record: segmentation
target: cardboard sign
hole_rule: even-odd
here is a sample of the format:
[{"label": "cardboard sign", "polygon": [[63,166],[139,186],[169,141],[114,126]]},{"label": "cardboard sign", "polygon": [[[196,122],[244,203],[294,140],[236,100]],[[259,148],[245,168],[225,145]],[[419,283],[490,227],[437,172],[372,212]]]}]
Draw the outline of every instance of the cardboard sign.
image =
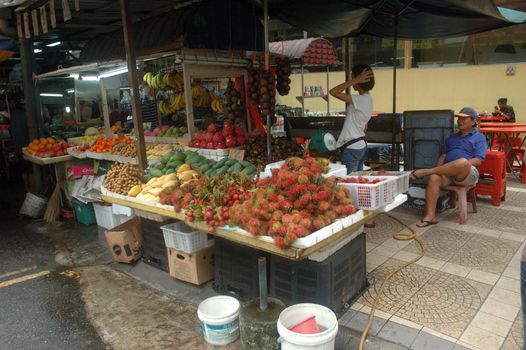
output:
[{"label": "cardboard sign", "polygon": [[229,158],[232,159],[239,160],[243,160],[244,158],[245,150],[243,149],[231,149],[229,152]]}]

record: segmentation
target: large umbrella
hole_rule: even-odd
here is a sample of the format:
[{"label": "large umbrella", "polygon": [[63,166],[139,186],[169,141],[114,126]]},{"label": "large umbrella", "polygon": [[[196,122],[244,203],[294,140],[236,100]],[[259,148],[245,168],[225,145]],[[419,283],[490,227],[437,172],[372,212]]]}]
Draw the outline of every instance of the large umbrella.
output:
[{"label": "large umbrella", "polygon": [[[394,38],[393,57],[396,59],[397,39],[424,39],[460,36],[477,33],[526,22],[526,13],[498,6],[491,0],[355,0],[351,1],[341,0],[325,0],[322,5],[318,0],[264,0],[268,4],[270,16],[278,18],[287,23],[318,35],[333,38],[364,35],[363,34],[381,37]],[[396,64],[393,64],[393,95],[392,112],[396,114]],[[260,4],[263,0],[248,0]]]}]

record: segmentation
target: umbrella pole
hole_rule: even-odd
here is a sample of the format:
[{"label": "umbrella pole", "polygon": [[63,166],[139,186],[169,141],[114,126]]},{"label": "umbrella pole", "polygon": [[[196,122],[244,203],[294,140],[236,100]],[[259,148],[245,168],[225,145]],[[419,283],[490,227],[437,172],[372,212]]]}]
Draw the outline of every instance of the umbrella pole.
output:
[{"label": "umbrella pole", "polygon": [[[398,31],[398,15],[395,15],[394,18],[395,23],[394,28],[394,34],[393,57],[393,93],[392,108],[393,120],[396,114],[396,88],[397,72],[396,68],[397,58],[397,45],[398,37],[397,39]],[[395,119],[392,123],[392,133],[391,156],[391,169],[399,171],[398,157],[399,156],[395,157]],[[398,161],[395,167],[395,159]],[[399,152],[398,147],[396,147],[396,151]]]},{"label": "umbrella pole", "polygon": [[[268,71],[269,69],[269,44],[268,21],[268,0],[264,0],[264,29],[265,63],[265,70]],[[267,153],[267,157],[270,163],[272,155],[271,148],[271,144],[270,140],[271,136],[271,117],[269,113],[266,117],[266,123]]]}]

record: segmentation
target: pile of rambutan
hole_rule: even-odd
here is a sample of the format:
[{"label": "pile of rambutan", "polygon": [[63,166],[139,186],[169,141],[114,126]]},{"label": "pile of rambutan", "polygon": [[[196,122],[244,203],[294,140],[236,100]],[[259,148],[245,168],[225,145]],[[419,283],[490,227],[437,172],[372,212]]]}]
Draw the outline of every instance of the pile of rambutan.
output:
[{"label": "pile of rambutan", "polygon": [[267,235],[273,237],[276,245],[282,248],[287,248],[298,238],[306,236],[330,224],[339,218],[343,218],[356,212],[349,194],[348,189],[337,184],[333,177],[326,178],[321,175],[327,172],[329,161],[323,158],[306,157],[305,159],[295,157],[287,159],[281,168],[272,170],[272,176],[258,181],[256,188],[249,198],[232,206],[229,211],[229,223],[239,226],[254,235]]}]

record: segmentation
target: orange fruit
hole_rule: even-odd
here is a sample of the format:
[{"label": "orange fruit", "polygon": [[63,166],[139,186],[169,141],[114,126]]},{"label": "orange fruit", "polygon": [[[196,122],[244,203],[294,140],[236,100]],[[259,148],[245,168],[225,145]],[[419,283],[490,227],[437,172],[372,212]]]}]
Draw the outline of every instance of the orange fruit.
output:
[{"label": "orange fruit", "polygon": [[45,138],[40,138],[39,140],[41,144],[45,145],[47,143],[47,139]]},{"label": "orange fruit", "polygon": [[49,137],[47,139],[47,143],[52,144],[54,144],[56,142],[53,138]]}]

